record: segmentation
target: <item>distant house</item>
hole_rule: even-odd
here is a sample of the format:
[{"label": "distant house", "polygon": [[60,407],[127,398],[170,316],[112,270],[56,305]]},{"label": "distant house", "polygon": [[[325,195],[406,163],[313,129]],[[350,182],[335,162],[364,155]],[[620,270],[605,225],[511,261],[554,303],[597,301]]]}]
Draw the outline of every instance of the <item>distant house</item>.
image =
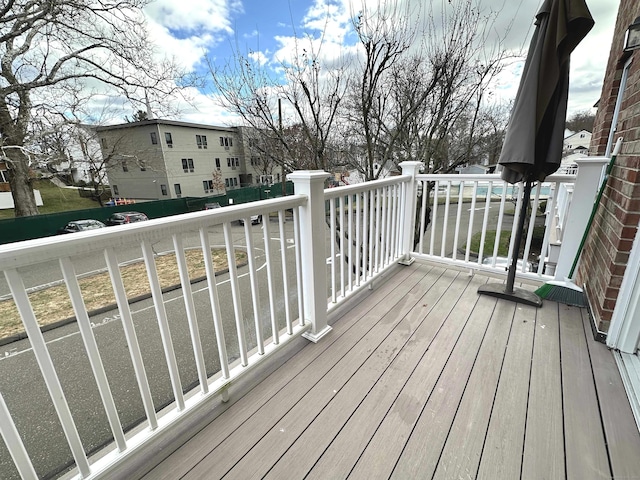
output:
[{"label": "distant house", "polygon": [[0,160],[0,192],[10,192],[11,190],[9,183],[8,176],[7,167],[6,162],[1,162]]},{"label": "distant house", "polygon": [[117,197],[140,200],[168,199],[189,196],[199,197],[223,194],[228,190],[246,185],[277,182],[281,180],[280,169],[271,176],[259,175],[257,168],[258,158],[244,146],[249,142],[239,127],[222,127],[159,119],[151,119],[135,122],[97,127],[103,158],[108,159],[107,173],[112,194]]},{"label": "distant house", "polygon": [[491,166],[480,165],[478,164],[474,164],[472,165],[467,165],[460,167],[456,168],[456,171],[461,174],[487,174],[495,172],[495,165]]},{"label": "distant house", "polygon": [[[357,170],[345,170],[338,172],[334,172],[333,176],[334,178],[330,180],[330,186],[337,186],[361,183],[366,181],[365,175],[361,172]],[[373,166],[374,174],[380,179],[395,175],[399,171],[394,167],[390,168],[385,165],[381,165],[376,162]]]},{"label": "distant house", "polygon": [[564,138],[563,145],[563,155],[569,155],[567,154],[577,153],[587,155],[591,141],[592,136],[591,132],[585,130],[581,130],[581,131],[571,134]]},{"label": "distant house", "polygon": [[[5,209],[13,209],[15,205],[13,199],[10,185],[8,177],[8,170],[6,162],[0,160],[0,210]],[[39,190],[33,190],[37,206],[42,206],[43,204],[42,198]]]}]

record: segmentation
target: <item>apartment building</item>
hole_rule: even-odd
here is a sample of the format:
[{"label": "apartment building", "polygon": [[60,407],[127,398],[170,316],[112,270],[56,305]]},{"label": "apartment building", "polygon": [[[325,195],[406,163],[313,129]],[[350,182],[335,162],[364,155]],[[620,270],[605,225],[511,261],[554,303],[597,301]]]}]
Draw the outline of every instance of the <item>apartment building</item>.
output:
[{"label": "apartment building", "polygon": [[246,152],[240,128],[234,127],[222,127],[159,119],[141,121],[101,127],[97,128],[103,156],[107,161],[107,173],[113,196],[139,200],[151,200],[177,198],[184,196],[198,197],[222,194],[227,190],[260,183],[263,179],[254,168],[255,156]]}]

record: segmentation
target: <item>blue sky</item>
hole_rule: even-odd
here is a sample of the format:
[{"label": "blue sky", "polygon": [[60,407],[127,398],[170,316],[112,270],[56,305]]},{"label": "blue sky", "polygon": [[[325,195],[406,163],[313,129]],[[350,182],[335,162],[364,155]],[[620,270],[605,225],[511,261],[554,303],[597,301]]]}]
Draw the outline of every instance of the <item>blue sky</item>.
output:
[{"label": "blue sky", "polygon": [[[150,31],[160,54],[174,55],[186,68],[202,72],[206,71],[206,57],[219,64],[225,62],[235,44],[242,52],[255,51],[254,59],[268,66],[290,54],[297,36],[310,35],[316,38],[324,31],[326,56],[352,47],[354,39],[350,27],[350,14],[360,9],[363,1],[372,6],[378,0],[157,0],[145,8]],[[569,103],[569,112],[589,109],[599,98],[614,27],[618,4],[617,0],[586,0],[596,23],[595,27],[573,54]],[[496,29],[501,35],[505,25],[513,18],[514,24],[505,41],[508,48],[527,47],[533,30],[533,19],[541,0],[476,0],[485,8],[499,12]],[[220,108],[209,91],[191,91],[196,110],[185,104],[181,120],[221,125],[232,124],[236,121]],[[524,60],[510,62],[494,86],[495,96],[506,102],[515,95]],[[450,0],[432,0],[433,7],[438,8]],[[423,0],[400,0],[415,6]]]}]

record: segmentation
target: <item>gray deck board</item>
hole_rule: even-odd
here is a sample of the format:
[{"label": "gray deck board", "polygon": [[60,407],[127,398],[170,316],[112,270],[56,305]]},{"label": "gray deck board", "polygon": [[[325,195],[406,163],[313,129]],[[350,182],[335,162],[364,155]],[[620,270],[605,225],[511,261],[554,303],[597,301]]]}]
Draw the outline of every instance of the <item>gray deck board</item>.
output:
[{"label": "gray deck board", "polygon": [[[480,296],[472,313],[442,372],[435,387],[430,393],[427,399],[422,398],[417,401],[423,405],[417,421],[414,425],[398,461],[392,473],[392,478],[402,479],[411,478],[430,478],[434,472],[457,410],[480,347],[491,324],[490,320],[495,309],[497,301],[493,297]],[[413,389],[404,388],[407,394],[419,398],[422,386],[415,384]]]},{"label": "gray deck board", "polygon": [[402,269],[387,282],[379,286],[376,290],[377,295],[370,296],[349,311],[349,321],[337,322],[332,331],[323,341],[316,344],[310,344],[295,357],[295,361],[282,366],[249,393],[235,403],[230,409],[230,413],[220,416],[189,440],[186,444],[149,473],[146,477],[156,480],[170,480],[180,478],[201,461],[252,416],[259,413],[266,403],[274,397],[284,386],[293,381],[327,349],[331,348],[335,356],[356,341],[372,326],[359,320],[382,303],[388,303],[387,296],[397,297],[398,293],[419,283],[432,269],[416,270]]},{"label": "gray deck board", "polygon": [[640,473],[640,438],[611,352],[591,338],[586,311],[546,301],[540,310],[476,294],[477,286],[487,281],[487,277],[417,263],[401,270],[342,316],[326,338],[301,350],[144,477],[148,480],[176,478],[285,478],[289,479],[360,478],[481,478],[485,479],[544,478],[609,478],[632,478]]},{"label": "gray deck board", "polygon": [[516,303],[498,302],[491,318],[490,324],[477,357],[462,399],[454,420],[436,470],[434,479],[447,480],[453,478],[474,478],[477,473],[498,384],[515,311]]},{"label": "gray deck board", "polygon": [[[401,324],[405,314],[413,309],[425,290],[429,289],[438,298],[445,292],[455,275],[435,268],[424,280],[407,292],[402,292],[398,304],[389,302],[364,316],[374,326],[337,356],[334,348],[330,354],[322,355],[316,359],[306,375],[297,377],[268,402],[264,407],[267,414],[253,417],[246,422],[192,470],[186,478],[199,478],[205,475],[209,478],[219,478],[234,470],[230,478],[251,478],[278,458],[285,446],[296,439],[317,413],[317,409],[329,402],[381,343]],[[403,324],[399,330],[410,328]],[[244,455],[248,448],[252,455]]]},{"label": "gray deck board", "polygon": [[611,478],[611,474],[593,379],[581,314],[579,308],[562,305],[559,307],[562,322],[560,322],[561,358],[565,435],[566,469],[568,479],[603,478]]},{"label": "gray deck board", "polygon": [[[432,321],[424,321],[412,335],[404,348],[401,355],[397,355],[391,365],[370,389],[365,397],[355,410],[351,409],[349,418],[339,421],[335,420],[341,416],[342,404],[336,404],[314,423],[314,427],[306,432],[303,444],[304,448],[299,448],[298,442],[278,463],[270,474],[269,478],[280,478],[290,472],[294,478],[304,475],[313,466],[308,478],[346,478],[357,459],[397,398],[399,392],[419,365],[425,361],[429,364],[429,358],[423,358],[431,353],[433,371],[438,371],[437,362],[443,360],[442,356],[432,354],[439,351],[437,345],[451,345],[449,331],[462,329],[462,321],[457,329],[456,322],[448,321],[451,313],[459,299],[471,300],[479,284],[476,280],[468,284],[458,281],[447,293],[446,297],[434,304],[423,303],[420,311]],[[474,303],[468,301],[469,311]]]},{"label": "gray deck board", "polygon": [[529,480],[565,478],[564,447],[559,340],[558,304],[546,301],[546,306],[538,311],[535,332],[524,444],[522,479]]},{"label": "gray deck board", "polygon": [[535,320],[537,311],[535,307],[518,305],[515,311],[510,335],[486,436],[477,478],[485,480],[504,479],[515,479],[520,477],[528,396],[534,333],[536,324]]},{"label": "gray deck board", "polygon": [[615,363],[611,361],[612,355],[605,345],[597,342],[588,334],[591,329],[586,311],[581,311],[584,327],[587,333],[587,343],[602,419],[613,477],[619,479],[628,479],[640,477],[640,435],[634,421],[630,405],[625,393],[620,374]]}]

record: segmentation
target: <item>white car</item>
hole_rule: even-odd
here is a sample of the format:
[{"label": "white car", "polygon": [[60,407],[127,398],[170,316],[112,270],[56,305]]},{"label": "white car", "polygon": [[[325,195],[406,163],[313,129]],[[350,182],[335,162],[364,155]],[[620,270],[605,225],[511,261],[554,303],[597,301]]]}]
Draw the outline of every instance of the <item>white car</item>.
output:
[{"label": "white car", "polygon": [[[498,268],[508,270],[509,265],[507,257],[497,256],[495,259],[495,268]],[[483,260],[482,264],[486,266],[491,266],[493,263],[494,257],[487,257]],[[517,271],[522,271],[523,263],[523,259],[517,259]],[[525,272],[530,272],[533,268],[531,262],[526,262]]]},{"label": "white car", "polygon": [[[262,215],[257,214],[255,215],[251,215],[250,220],[252,225],[254,224],[258,224],[262,223]],[[239,222],[242,225],[244,225],[244,219],[240,219]]]}]

